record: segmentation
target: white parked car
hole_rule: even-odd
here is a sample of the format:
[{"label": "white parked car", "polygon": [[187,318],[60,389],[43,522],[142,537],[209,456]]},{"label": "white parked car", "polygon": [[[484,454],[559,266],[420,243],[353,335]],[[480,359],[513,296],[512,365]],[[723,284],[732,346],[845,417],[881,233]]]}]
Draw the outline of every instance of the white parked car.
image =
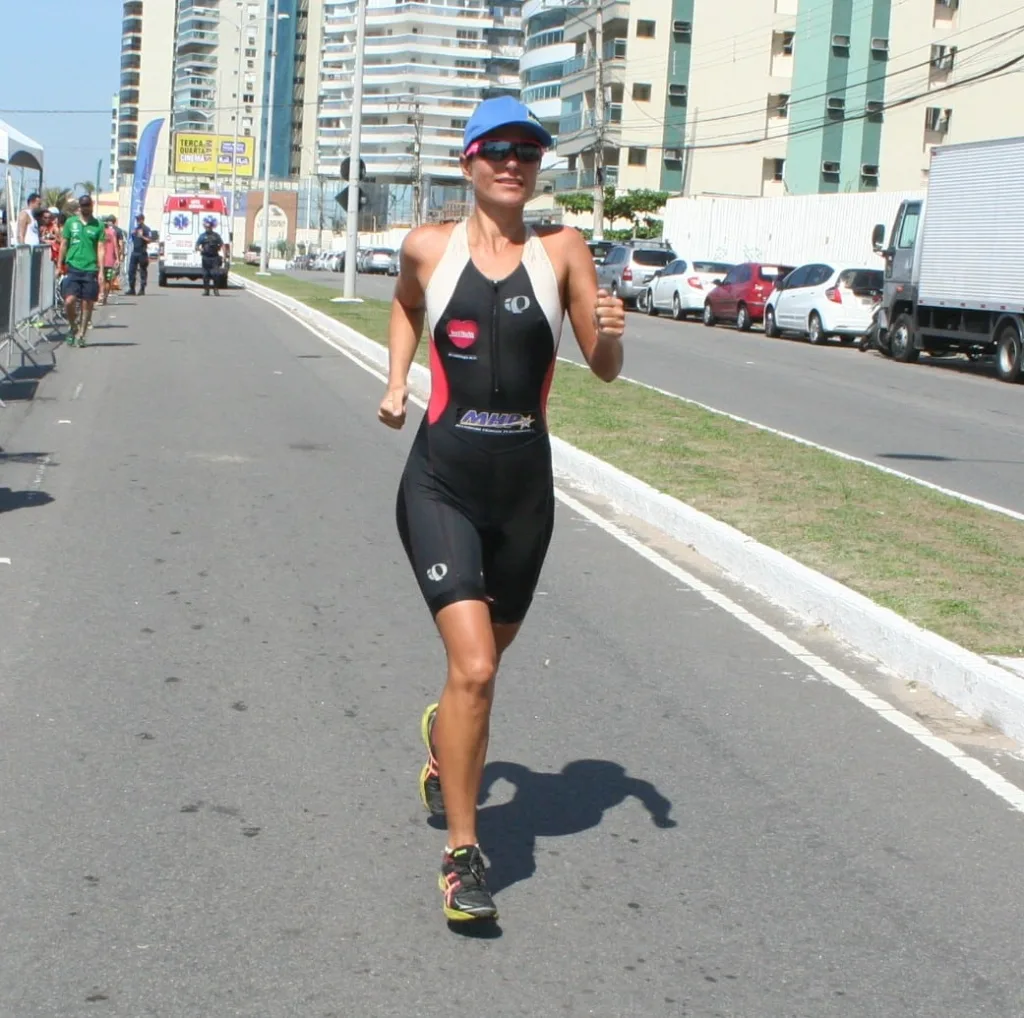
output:
[{"label": "white parked car", "polygon": [[823,263],[814,263],[798,267],[777,283],[765,306],[764,327],[766,336],[777,336],[786,331],[806,335],[811,343],[818,344],[834,336],[847,344],[866,334],[870,326],[874,309],[883,294],[883,270],[867,268],[839,268]]},{"label": "white parked car", "polygon": [[654,274],[639,302],[640,309],[653,316],[661,312],[671,312],[675,319],[680,320],[691,314],[700,314],[703,310],[706,294],[715,288],[732,268],[731,264],[706,260],[676,259]]}]

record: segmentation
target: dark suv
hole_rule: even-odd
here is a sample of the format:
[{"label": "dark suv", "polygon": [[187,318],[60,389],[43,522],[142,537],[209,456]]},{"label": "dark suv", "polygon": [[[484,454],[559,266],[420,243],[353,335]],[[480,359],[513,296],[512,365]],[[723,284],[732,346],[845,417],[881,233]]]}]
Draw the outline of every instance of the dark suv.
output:
[{"label": "dark suv", "polygon": [[598,282],[600,286],[621,299],[629,306],[635,307],[639,296],[646,292],[648,284],[654,273],[676,259],[676,255],[666,241],[634,241],[618,244],[612,248],[597,269]]}]

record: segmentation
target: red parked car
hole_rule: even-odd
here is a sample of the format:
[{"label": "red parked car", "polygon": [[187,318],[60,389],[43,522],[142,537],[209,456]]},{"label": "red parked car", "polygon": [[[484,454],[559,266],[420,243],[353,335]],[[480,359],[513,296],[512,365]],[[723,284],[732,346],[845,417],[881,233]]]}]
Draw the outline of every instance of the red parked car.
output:
[{"label": "red parked car", "polygon": [[711,291],[706,298],[703,313],[703,323],[708,326],[714,326],[719,320],[735,323],[736,327],[743,331],[749,330],[753,323],[762,321],[766,302],[777,282],[793,271],[793,266],[747,262],[735,266],[718,287]]}]

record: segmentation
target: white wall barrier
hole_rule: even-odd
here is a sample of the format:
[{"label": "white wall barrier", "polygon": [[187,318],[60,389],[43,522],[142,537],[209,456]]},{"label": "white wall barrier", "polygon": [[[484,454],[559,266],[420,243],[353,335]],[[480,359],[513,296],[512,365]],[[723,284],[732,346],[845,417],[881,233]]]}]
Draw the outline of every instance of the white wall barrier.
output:
[{"label": "white wall barrier", "polygon": [[762,198],[701,197],[669,199],[666,206],[664,234],[681,257],[713,259],[738,263],[747,261],[776,262],[793,265],[822,261],[843,262],[851,266],[881,267],[881,261],[872,249],[871,234],[876,223],[891,224],[903,199],[924,198],[921,192],[823,194]]}]

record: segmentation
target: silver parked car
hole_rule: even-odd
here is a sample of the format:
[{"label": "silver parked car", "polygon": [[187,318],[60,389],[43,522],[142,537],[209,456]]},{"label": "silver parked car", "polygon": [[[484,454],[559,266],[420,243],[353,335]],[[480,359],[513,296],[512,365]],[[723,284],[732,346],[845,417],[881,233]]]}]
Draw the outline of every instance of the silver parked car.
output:
[{"label": "silver parked car", "polygon": [[637,241],[617,245],[610,250],[602,263],[596,266],[599,286],[622,299],[626,305],[636,307],[638,298],[647,292],[649,282],[655,273],[676,259],[675,253],[667,243],[654,241],[650,242]]},{"label": "silver parked car", "polygon": [[389,274],[391,269],[395,253],[391,248],[374,248],[369,250],[363,265],[362,271],[369,273],[378,273]]}]

